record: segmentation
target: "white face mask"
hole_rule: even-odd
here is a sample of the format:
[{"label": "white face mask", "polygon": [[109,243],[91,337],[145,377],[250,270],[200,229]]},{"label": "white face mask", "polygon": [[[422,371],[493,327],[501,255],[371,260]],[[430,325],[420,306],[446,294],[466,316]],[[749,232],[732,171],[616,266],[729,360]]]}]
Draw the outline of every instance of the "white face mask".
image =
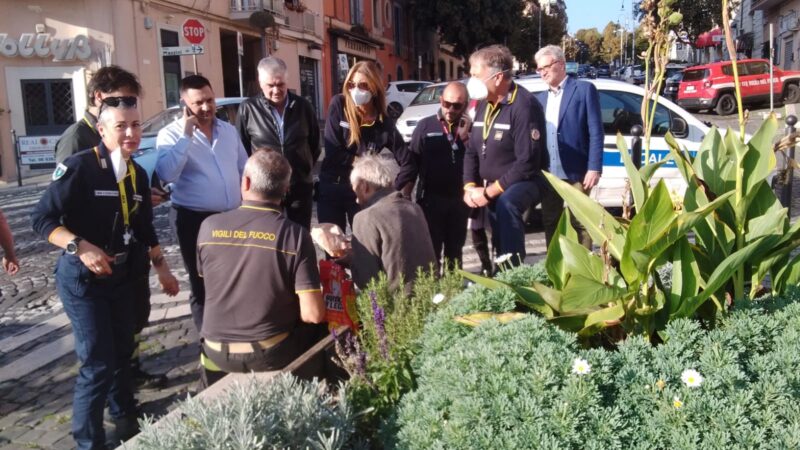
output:
[{"label": "white face mask", "polygon": [[109,154],[111,160],[117,182],[121,181],[126,176],[127,172],[127,165],[122,155],[122,150],[123,149],[119,148]]},{"label": "white face mask", "polygon": [[350,90],[350,94],[352,99],[357,106],[361,106],[366,104],[372,99],[372,95],[370,91],[366,90],[358,89],[360,88],[356,87]]},{"label": "white face mask", "polygon": [[467,83],[467,88],[470,99],[479,100],[485,99],[488,95],[488,89],[485,82],[502,72],[498,72],[488,76],[482,80],[475,77],[470,77]]}]

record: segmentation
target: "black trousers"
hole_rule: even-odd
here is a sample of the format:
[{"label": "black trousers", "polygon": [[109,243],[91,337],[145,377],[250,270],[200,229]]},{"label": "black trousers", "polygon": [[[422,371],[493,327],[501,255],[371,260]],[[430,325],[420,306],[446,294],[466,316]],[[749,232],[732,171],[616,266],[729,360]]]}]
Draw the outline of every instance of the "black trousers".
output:
[{"label": "black trousers", "polygon": [[313,184],[303,183],[297,183],[292,185],[284,202],[284,206],[288,219],[302,226],[310,231],[313,207]]},{"label": "black trousers", "polygon": [[459,268],[461,265],[463,247],[466,241],[467,229],[467,222],[469,217],[470,209],[460,196],[452,197],[430,194],[426,192],[425,197],[418,201],[424,212],[436,257],[441,267],[442,250],[445,259],[451,264],[455,263]]},{"label": "black trousers", "polygon": [[320,175],[319,191],[317,197],[317,214],[319,223],[333,223],[339,226],[343,233],[347,231],[347,223],[349,222],[352,228],[353,217],[361,209],[356,201],[356,197],[347,178],[338,179],[334,179],[323,174]]},{"label": "black trousers", "polygon": [[170,214],[170,221],[177,238],[185,268],[189,276],[191,290],[189,300],[194,323],[199,334],[202,328],[205,294],[203,279],[198,275],[197,264],[197,240],[201,223],[216,212],[195,211],[173,205]]}]

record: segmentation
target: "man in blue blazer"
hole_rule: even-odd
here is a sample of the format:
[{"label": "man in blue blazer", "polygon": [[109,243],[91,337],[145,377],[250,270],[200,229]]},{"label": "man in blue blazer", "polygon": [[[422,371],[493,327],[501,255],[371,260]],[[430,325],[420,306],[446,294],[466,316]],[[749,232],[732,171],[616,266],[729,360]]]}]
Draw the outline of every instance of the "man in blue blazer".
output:
[{"label": "man in blue blazer", "polygon": [[[575,79],[567,76],[564,55],[562,49],[552,44],[540,49],[535,56],[538,70],[549,89],[537,94],[537,98],[545,111],[546,125],[546,142],[550,160],[549,168],[552,174],[568,182],[587,193],[598,183],[602,169],[604,133],[598,92],[593,84]],[[548,185],[542,194],[542,218],[548,247],[563,210],[563,199]],[[583,226],[573,219],[573,225],[577,229],[581,243],[591,250],[592,240]]]}]

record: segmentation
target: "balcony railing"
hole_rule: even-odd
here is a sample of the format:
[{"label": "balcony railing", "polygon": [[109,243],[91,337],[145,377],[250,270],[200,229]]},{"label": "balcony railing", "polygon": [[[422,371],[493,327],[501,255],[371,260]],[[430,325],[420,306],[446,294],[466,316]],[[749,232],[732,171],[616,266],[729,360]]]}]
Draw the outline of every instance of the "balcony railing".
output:
[{"label": "balcony railing", "polygon": [[230,0],[230,11],[233,13],[242,13],[266,10],[280,15],[284,14],[283,0]]}]

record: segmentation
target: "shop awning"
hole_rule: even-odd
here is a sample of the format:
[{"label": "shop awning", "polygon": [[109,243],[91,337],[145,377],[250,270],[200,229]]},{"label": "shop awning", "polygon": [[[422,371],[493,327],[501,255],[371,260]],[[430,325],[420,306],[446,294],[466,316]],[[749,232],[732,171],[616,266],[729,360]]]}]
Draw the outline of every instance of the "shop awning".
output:
[{"label": "shop awning", "polygon": [[723,36],[723,31],[719,28],[715,28],[699,35],[695,43],[695,48],[703,48],[715,46],[720,46],[722,42],[720,37],[714,38],[717,36]]}]

